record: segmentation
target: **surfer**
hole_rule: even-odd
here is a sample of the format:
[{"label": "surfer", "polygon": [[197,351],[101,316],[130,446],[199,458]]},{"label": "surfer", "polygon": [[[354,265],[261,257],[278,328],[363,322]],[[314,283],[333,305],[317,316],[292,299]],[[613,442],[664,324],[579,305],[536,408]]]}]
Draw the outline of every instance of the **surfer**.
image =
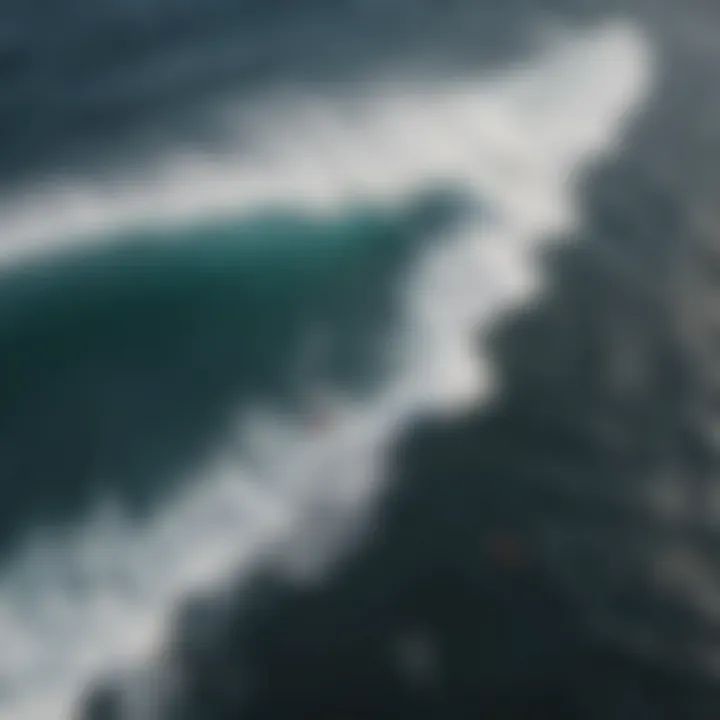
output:
[{"label": "surfer", "polygon": [[335,406],[327,395],[317,394],[311,402],[308,415],[310,424],[318,431],[329,429],[339,418],[339,414]]},{"label": "surfer", "polygon": [[300,410],[307,423],[316,431],[324,431],[332,427],[339,417],[339,400],[330,392],[326,378],[329,374],[332,354],[332,345],[328,330],[320,324],[310,326],[304,338],[298,364],[296,385],[298,389]]}]

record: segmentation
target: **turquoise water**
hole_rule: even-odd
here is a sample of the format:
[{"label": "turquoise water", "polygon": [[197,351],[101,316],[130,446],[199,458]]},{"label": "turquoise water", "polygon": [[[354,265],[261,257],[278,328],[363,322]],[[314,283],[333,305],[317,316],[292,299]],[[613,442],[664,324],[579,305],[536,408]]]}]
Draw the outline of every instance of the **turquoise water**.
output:
[{"label": "turquoise water", "polygon": [[[280,208],[246,217],[215,218],[170,228],[140,229],[89,241],[86,249],[69,250],[5,268],[0,277],[0,464],[7,490],[0,511],[0,538],[7,541],[22,526],[71,520],[106,493],[118,496],[136,510],[149,507],[214,448],[233,419],[252,402],[276,402],[291,410],[317,380],[358,393],[383,370],[378,333],[389,327],[398,308],[399,277],[422,243],[454,212],[450,194],[438,191],[421,194],[408,205],[380,208],[359,204],[328,216]],[[319,336],[321,351],[310,353]]]}]

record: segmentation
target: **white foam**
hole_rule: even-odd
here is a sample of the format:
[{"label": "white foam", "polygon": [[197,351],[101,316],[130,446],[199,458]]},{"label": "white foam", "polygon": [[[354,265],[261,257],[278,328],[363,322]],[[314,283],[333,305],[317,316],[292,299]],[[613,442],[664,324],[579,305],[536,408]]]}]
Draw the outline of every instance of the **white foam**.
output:
[{"label": "white foam", "polygon": [[233,110],[239,138],[211,155],[200,147],[185,147],[152,165],[110,173],[100,184],[95,177],[52,175],[0,200],[0,258],[11,259],[72,242],[96,241],[127,225],[179,223],[198,216],[251,211],[265,204],[282,202],[327,207],[363,196],[380,200],[410,192],[424,179],[447,178],[466,181],[472,187],[504,198],[512,196],[511,207],[519,222],[534,222],[539,213],[558,212],[539,180],[550,172],[553,188],[565,175],[581,148],[602,144],[609,125],[620,119],[618,111],[632,99],[643,61],[637,32],[618,24],[598,34],[557,43],[537,65],[494,74],[479,87],[477,78],[463,77],[442,81],[401,80],[368,82],[340,93],[337,89],[272,90],[249,109],[242,102]]},{"label": "white foam", "polygon": [[60,538],[46,538],[26,547],[0,577],[0,718],[10,720],[53,720],[67,716],[78,690],[97,674],[149,656],[161,640],[168,609],[181,594],[222,581],[233,568],[260,558],[267,543],[292,531],[298,551],[309,548],[301,517],[350,518],[366,503],[382,473],[382,449],[404,417],[421,405],[456,407],[491,387],[488,370],[478,371],[469,334],[538,286],[530,255],[546,235],[573,224],[570,171],[589,157],[615,149],[631,109],[643,101],[650,87],[652,59],[645,41],[631,26],[613,24],[559,44],[524,72],[432,84],[367,85],[356,98],[321,96],[316,92],[268,99],[267,106],[254,109],[256,141],[251,159],[238,150],[221,159],[175,157],[150,180],[111,191],[54,185],[26,196],[17,208],[2,207],[0,226],[7,258],[131,221],[179,221],[188,214],[213,213],[277,199],[331,205],[361,195],[376,197],[406,193],[437,178],[462,181],[492,209],[492,218],[471,224],[418,260],[405,289],[406,320],[396,370],[380,395],[348,408],[333,429],[319,434],[256,414],[250,419],[255,431],[243,431],[240,449],[230,449],[185,493],[144,524],[133,524],[110,510]]}]

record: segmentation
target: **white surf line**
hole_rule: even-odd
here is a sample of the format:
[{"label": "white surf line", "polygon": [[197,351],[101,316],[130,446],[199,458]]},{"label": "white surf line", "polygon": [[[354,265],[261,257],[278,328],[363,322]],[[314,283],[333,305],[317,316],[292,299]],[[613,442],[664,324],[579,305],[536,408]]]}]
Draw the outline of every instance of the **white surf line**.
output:
[{"label": "white surf line", "polygon": [[[494,73],[479,91],[477,78],[467,77],[439,82],[408,81],[368,82],[341,95],[335,90],[273,91],[249,108],[239,104],[234,111],[239,140],[224,147],[222,154],[184,148],[151,166],[109,173],[103,184],[92,178],[54,176],[38,180],[36,185],[0,199],[0,260],[9,260],[70,242],[95,241],[124,227],[150,224],[181,224],[191,218],[254,211],[259,207],[282,202],[326,208],[362,197],[384,201],[390,196],[405,195],[425,179],[446,178],[464,180],[480,190],[515,184],[515,192],[551,212],[542,192],[536,199],[537,173],[547,171],[558,151],[600,141],[614,110],[597,111],[606,97],[625,97],[634,77],[630,57],[607,49],[635,42],[636,31],[617,25],[598,34],[556,41],[537,66]],[[564,116],[555,111],[570,84],[576,97]],[[578,80],[575,64],[594,78],[588,83]],[[628,81],[619,80],[627,70],[632,75]],[[543,148],[530,146],[542,137]],[[437,128],[452,128],[446,135]],[[617,90],[608,86],[620,81]]]},{"label": "white surf line", "polygon": [[[282,98],[259,119],[257,151],[251,163],[239,156],[215,162],[197,157],[177,158],[151,182],[111,193],[78,186],[27,197],[25,209],[0,214],[0,236],[11,239],[23,253],[89,231],[146,219],[178,221],[184,210],[209,214],[284,198],[303,204],[333,204],[359,195],[383,197],[407,192],[436,178],[463,182],[493,211],[490,223],[472,224],[421,259],[405,289],[407,323],[401,339],[397,370],[381,394],[353,407],[333,432],[308,436],[307,429],[254,419],[263,443],[245,434],[244,464],[224,453],[188,491],[163,507],[149,522],[134,525],[109,512],[57,539],[47,538],[28,546],[0,576],[0,719],[5,720],[55,720],[68,717],[79,690],[99,674],[150,657],[162,641],[169,607],[188,591],[221,583],[232,569],[260,558],[267,543],[291,533],[319,497],[330,498],[333,512],[357,514],[380,476],[381,448],[405,414],[421,405],[456,407],[493,385],[475,370],[469,332],[528,295],[536,286],[531,253],[546,236],[575,222],[569,178],[574,167],[591,157],[617,150],[625,122],[651,89],[652,57],[642,36],[626,25],[611,25],[568,40],[522,73],[436,85],[376,86],[354,100],[306,96],[289,105]],[[339,468],[355,468],[356,475],[343,475]]]}]

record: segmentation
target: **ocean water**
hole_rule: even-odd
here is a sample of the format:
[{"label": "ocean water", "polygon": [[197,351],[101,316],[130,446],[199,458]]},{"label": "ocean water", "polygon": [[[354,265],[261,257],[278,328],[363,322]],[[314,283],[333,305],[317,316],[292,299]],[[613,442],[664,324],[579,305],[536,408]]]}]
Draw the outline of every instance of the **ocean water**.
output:
[{"label": "ocean water", "polygon": [[[634,27],[618,23],[556,40],[526,68],[448,81],[377,81],[349,97],[311,88],[254,108],[258,141],[249,154],[242,143],[222,156],[169,157],[162,173],[105,187],[75,180],[30,190],[0,218],[9,240],[3,275],[3,458],[9,483],[3,530],[15,539],[2,571],[3,718],[42,718],[67,714],[86,684],[107,673],[152,660],[174,601],[191,591],[218,583],[262,556],[263,544],[299,531],[304,516],[330,518],[325,540],[293,541],[293,567],[325,556],[382,479],[382,449],[414,412],[461,407],[494,387],[489,371],[475,361],[474,337],[497,313],[533,291],[532,254],[538,243],[576,221],[567,179],[583,161],[619,149],[625,126],[651,89],[651,51]],[[337,395],[331,429],[315,432],[305,409],[291,413],[293,391],[315,383]],[[432,231],[419,225],[427,186],[459,188],[468,198]],[[373,342],[360,336],[364,325],[373,325],[381,363],[357,362]],[[319,368],[303,369],[303,345],[319,335]],[[356,362],[333,373],[334,351]],[[375,374],[374,382],[357,385],[358,376]]]},{"label": "ocean water", "polygon": [[[658,70],[669,56],[667,28],[635,10],[613,18],[590,6],[546,8],[421,4],[323,4],[194,3],[177,1],[66,8],[64,15],[40,3],[8,5],[0,66],[5,108],[0,128],[16,141],[2,150],[0,316],[0,718],[11,720],[117,717],[136,719],[202,717],[171,648],[193,623],[175,615],[189,597],[203,597],[211,610],[206,642],[231,628],[232,607],[250,593],[253,574],[270,565],[301,584],[314,582],[370,533],[384,492],[393,486],[392,448],[419,416],[457,421],[506,397],[521,419],[536,414],[535,445],[551,447],[554,404],[572,413],[576,430],[588,419],[579,408],[593,392],[585,376],[600,376],[592,346],[563,366],[565,335],[550,331],[523,349],[487,350],[500,323],[556,292],[544,252],[574,244],[588,222],[630,222],[586,201],[587,186],[602,168],[622,167],[637,147],[657,148],[646,131],[686,75],[667,81]],[[663,632],[663,619],[646,631],[633,620],[629,629],[607,611],[608,595],[587,572],[589,555],[562,550],[544,558],[561,588],[610,636],[642,647]],[[620,273],[630,274],[634,298],[653,266],[627,226],[611,227],[597,266],[611,267],[620,244]],[[612,308],[580,299],[593,327],[631,334],[605,344],[626,349],[616,387],[633,374],[632,332],[621,322],[623,295]],[[504,454],[545,473],[546,457],[536,460],[519,424]],[[80,709],[87,691],[108,679],[117,709]],[[225,714],[206,703],[205,717],[268,717],[235,697]],[[595,438],[625,431],[625,415],[610,428],[591,426]],[[548,546],[586,548],[561,530]],[[651,542],[643,563],[675,558]],[[252,668],[242,668],[238,682],[252,685]],[[576,405],[555,389],[565,381]],[[574,282],[592,287],[579,266]]]}]

